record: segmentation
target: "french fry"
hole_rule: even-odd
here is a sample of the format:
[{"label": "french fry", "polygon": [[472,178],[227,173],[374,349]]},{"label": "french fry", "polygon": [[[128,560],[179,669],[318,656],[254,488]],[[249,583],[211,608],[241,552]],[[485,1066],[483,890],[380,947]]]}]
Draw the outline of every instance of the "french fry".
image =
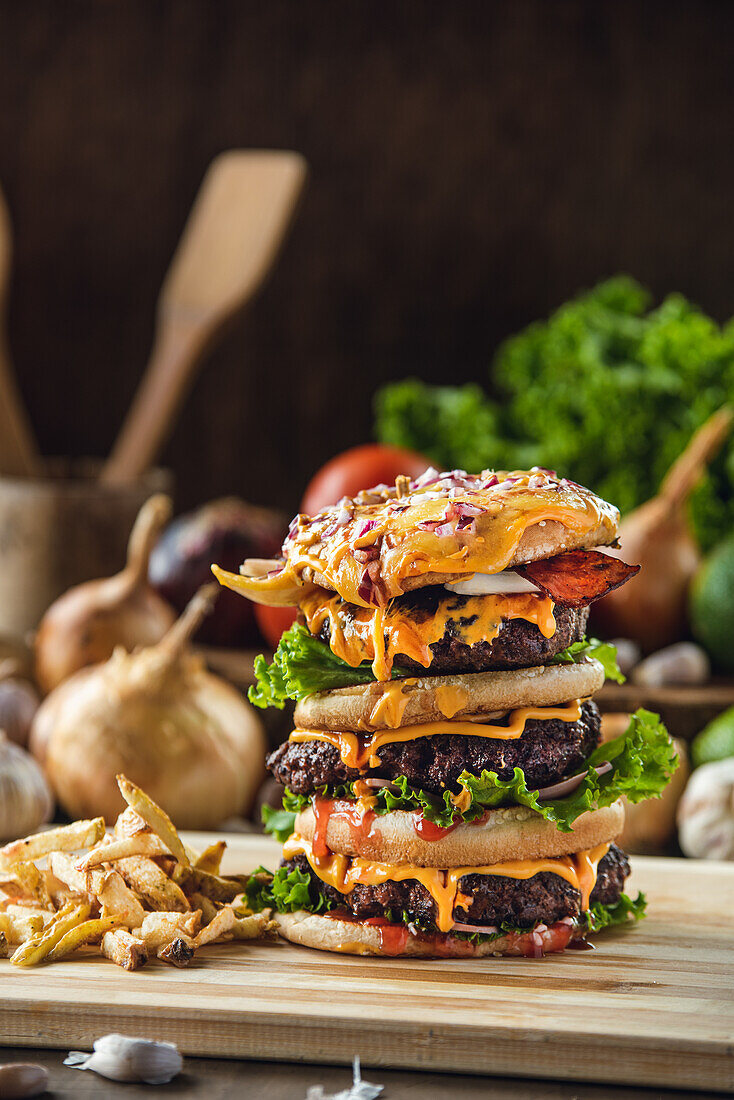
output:
[{"label": "french fry", "polygon": [[115,926],[115,918],[107,917],[88,920],[70,929],[47,954],[44,961],[50,963],[62,959],[90,941],[98,939]]},{"label": "french fry", "polygon": [[198,933],[193,944],[198,948],[217,941],[224,937],[233,938],[233,932],[238,920],[233,911],[230,907],[225,907],[219,911],[211,922]]},{"label": "french fry", "polygon": [[199,893],[192,893],[189,897],[189,902],[196,910],[200,910],[202,914],[202,923],[205,925],[210,923],[214,918],[218,911],[217,907],[210,899]]},{"label": "french fry", "polygon": [[185,894],[200,893],[216,902],[229,903],[242,892],[247,880],[247,876],[234,876],[225,878],[193,867],[187,869],[179,866],[174,873],[173,879],[181,886]]},{"label": "french fry", "polygon": [[45,925],[43,917],[39,914],[31,912],[24,915],[5,913],[0,914],[0,932],[8,945],[19,945],[36,936],[42,935]]},{"label": "french fry", "polygon": [[190,867],[189,857],[174,825],[165,811],[137,786],[129,781],[124,775],[117,775],[117,781],[121,794],[130,807],[151,827],[153,831],[163,842],[171,853],[184,867]]},{"label": "french fry", "polygon": [[132,857],[116,861],[115,866],[127,884],[146,904],[151,909],[157,911],[165,911],[188,912],[191,907],[182,889],[152,860],[146,857]]},{"label": "french fry", "polygon": [[136,856],[158,857],[170,854],[161,840],[152,833],[139,833],[134,836],[110,841],[105,844],[99,844],[94,848],[81,860],[76,864],[77,870],[84,872],[105,863],[112,863],[120,859]]},{"label": "french fry", "polygon": [[133,929],[142,924],[145,914],[142,904],[117,871],[93,869],[85,874],[77,870],[72,858],[63,853],[52,853],[49,857],[50,869],[54,876],[71,889],[74,893],[88,896],[99,904],[103,917],[116,917],[116,923]]},{"label": "french fry", "polygon": [[194,955],[194,948],[191,942],[181,938],[177,938],[157,952],[157,957],[161,960],[180,968],[188,966]]},{"label": "french fry", "polygon": [[37,965],[44,960],[47,956],[69,931],[86,921],[89,916],[91,909],[89,904],[85,903],[77,906],[69,905],[64,907],[43,933],[30,939],[17,948],[10,960],[13,965],[27,967]]},{"label": "french fry", "polygon": [[89,820],[82,820],[11,842],[0,849],[0,870],[7,870],[19,861],[34,861],[55,852],[71,852],[90,847],[98,843],[104,835],[105,829],[104,819],[100,817]]},{"label": "french fry", "polygon": [[46,885],[44,875],[33,862],[26,861],[17,861],[5,871],[0,873],[0,890],[11,897],[31,899],[45,907],[50,907],[51,902]]},{"label": "french fry", "polygon": [[6,938],[4,933],[0,931],[0,959],[5,959],[9,957],[10,951],[10,946]]},{"label": "french fry", "polygon": [[227,846],[225,841],[218,841],[208,846],[205,850],[194,863],[194,868],[206,872],[213,874],[218,875],[220,871],[220,867],[222,858]]},{"label": "french fry", "polygon": [[149,951],[156,951],[180,937],[191,941],[197,933],[201,922],[201,911],[196,911],[191,913],[185,914],[174,912],[157,912],[147,914],[139,931],[140,937]]},{"label": "french fry", "polygon": [[150,834],[152,831],[150,827],[131,807],[127,807],[117,818],[114,828],[114,835],[119,838],[132,837],[144,833]]},{"label": "french fry", "polygon": [[148,952],[144,942],[124,929],[118,928],[107,932],[102,936],[101,945],[102,954],[122,968],[131,971],[142,967],[148,961]]}]

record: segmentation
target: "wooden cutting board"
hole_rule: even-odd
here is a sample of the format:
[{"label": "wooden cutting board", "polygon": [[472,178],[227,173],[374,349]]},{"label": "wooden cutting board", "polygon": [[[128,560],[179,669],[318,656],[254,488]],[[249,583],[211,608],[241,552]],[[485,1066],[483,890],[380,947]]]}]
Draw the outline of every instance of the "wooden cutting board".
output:
[{"label": "wooden cutting board", "polygon": [[[631,885],[648,893],[649,917],[634,929],[600,934],[595,952],[570,952],[541,960],[503,959],[419,961],[338,956],[283,944],[224,945],[204,950],[193,968],[179,971],[156,962],[135,973],[126,972],[91,954],[34,971],[21,971],[0,960],[0,1040],[3,1044],[89,1049],[94,1039],[112,1030],[173,1041],[185,1054],[344,1064],[359,1052],[365,1065],[664,1086],[734,1092],[734,865],[637,857]],[[278,847],[266,838],[232,835],[225,869],[242,871],[278,862]],[[203,849],[207,838],[191,835],[190,843]]]}]

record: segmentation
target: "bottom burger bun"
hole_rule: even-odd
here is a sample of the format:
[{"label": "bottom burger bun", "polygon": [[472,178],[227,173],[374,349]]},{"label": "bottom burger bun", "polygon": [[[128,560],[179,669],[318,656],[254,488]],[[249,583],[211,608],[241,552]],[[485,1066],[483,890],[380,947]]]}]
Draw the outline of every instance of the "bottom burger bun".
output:
[{"label": "bottom burger bun", "polygon": [[313,694],[298,702],[295,711],[296,726],[306,729],[361,732],[392,727],[390,719],[391,709],[380,704],[388,692],[400,694],[400,726],[447,720],[481,719],[521,707],[550,707],[560,705],[574,699],[591,696],[603,686],[605,677],[603,666],[596,660],[588,658],[580,663],[539,666],[517,670],[406,678],[399,681],[375,682]]},{"label": "bottom burger bun", "polygon": [[[621,834],[624,827],[625,813],[621,799],[610,806],[582,814],[574,823],[571,832],[561,832],[553,824],[526,807],[511,807],[488,811],[487,818],[479,823],[462,823],[435,841],[424,840],[415,830],[416,815],[412,812],[396,811],[374,817],[368,830],[354,829],[346,819],[333,812],[329,817],[324,838],[329,849],[336,854],[369,859],[384,863],[404,863],[437,868],[489,865],[500,862],[548,858],[570,854],[613,840]],[[314,837],[317,822],[311,806],[297,814],[294,831],[311,842]]]},{"label": "bottom burger bun", "polygon": [[414,934],[406,927],[390,925],[391,935],[385,936],[385,926],[343,920],[300,910],[289,914],[276,913],[273,918],[277,924],[280,935],[290,942],[319,950],[365,956],[457,958],[510,955],[537,956],[562,950],[574,938],[578,938],[579,933],[574,925],[562,922],[539,931],[509,934],[481,943],[477,943],[448,934]]}]

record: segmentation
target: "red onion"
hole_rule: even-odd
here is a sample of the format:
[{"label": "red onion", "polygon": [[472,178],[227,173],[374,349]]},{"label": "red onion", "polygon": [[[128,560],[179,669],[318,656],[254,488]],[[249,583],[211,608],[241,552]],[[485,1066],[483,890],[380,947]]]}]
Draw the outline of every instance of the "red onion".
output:
[{"label": "red onion", "polygon": [[357,538],[361,537],[377,527],[377,521],[373,519],[363,521],[356,533]]},{"label": "red onion", "polygon": [[435,528],[433,533],[438,537],[447,537],[454,534],[454,529],[451,523],[443,523],[436,527]]},{"label": "red onion", "polygon": [[477,933],[491,935],[496,933],[500,930],[495,926],[484,926],[455,922],[450,932],[462,932]]},{"label": "red onion", "polygon": [[400,794],[400,787],[391,781],[374,778],[369,778],[363,781],[369,788],[377,789],[390,788],[392,793]]},{"label": "red onion", "polygon": [[[550,786],[535,790],[540,801],[561,797],[571,793],[577,789],[585,777],[588,772],[582,772],[575,775]],[[613,766],[611,762],[606,762],[595,768],[597,775],[601,776],[611,771]]]}]

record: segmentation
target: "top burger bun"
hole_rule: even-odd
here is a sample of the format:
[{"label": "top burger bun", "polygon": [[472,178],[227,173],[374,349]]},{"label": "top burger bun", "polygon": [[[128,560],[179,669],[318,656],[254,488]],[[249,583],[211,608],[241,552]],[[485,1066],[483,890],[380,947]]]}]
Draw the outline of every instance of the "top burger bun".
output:
[{"label": "top burger bun", "polygon": [[223,583],[264,604],[298,603],[305,586],[314,585],[337,592],[345,601],[365,607],[385,606],[389,600],[415,588],[441,584],[475,573],[492,573],[571,550],[607,545],[617,539],[619,511],[587,489],[547,471],[534,469],[529,471],[438,474],[433,470],[414,482],[398,477],[395,487],[381,486],[344,500],[312,517],[300,515],[292,524],[283,547],[283,565],[254,575],[247,562],[242,576],[215,571]]}]

